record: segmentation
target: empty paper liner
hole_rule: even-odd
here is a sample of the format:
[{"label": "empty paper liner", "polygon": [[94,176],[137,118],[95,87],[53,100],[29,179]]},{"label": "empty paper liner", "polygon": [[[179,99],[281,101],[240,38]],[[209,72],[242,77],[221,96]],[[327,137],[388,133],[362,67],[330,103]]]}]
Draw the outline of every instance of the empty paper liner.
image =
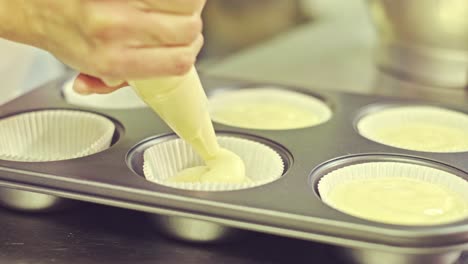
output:
[{"label": "empty paper liner", "polygon": [[115,130],[115,124],[107,118],[100,115],[86,112],[69,110],[45,110],[41,111],[29,112],[8,117],[0,120],[0,159],[16,161],[51,161],[71,159],[85,156],[93,154],[103,150],[109,147]]}]

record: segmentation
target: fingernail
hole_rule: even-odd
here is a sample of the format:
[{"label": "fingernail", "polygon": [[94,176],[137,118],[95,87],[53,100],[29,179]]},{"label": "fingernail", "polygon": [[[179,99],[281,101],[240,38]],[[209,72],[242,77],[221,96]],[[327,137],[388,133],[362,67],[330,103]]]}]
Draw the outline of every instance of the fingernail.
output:
[{"label": "fingernail", "polygon": [[89,90],[87,86],[81,81],[82,80],[77,79],[74,81],[73,90],[76,92],[81,95],[89,95],[93,93],[93,92]]},{"label": "fingernail", "polygon": [[116,80],[104,78],[100,80],[105,83],[103,84],[105,84],[109,87],[117,87],[123,84],[124,82],[120,80]]}]

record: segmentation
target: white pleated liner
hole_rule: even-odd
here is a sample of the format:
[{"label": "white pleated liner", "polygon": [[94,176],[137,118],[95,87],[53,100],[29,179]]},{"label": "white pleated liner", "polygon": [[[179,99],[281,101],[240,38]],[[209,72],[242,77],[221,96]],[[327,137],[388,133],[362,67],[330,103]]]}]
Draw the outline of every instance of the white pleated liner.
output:
[{"label": "white pleated liner", "polygon": [[218,141],[221,146],[239,155],[245,164],[246,176],[252,181],[248,183],[187,183],[166,182],[166,180],[184,169],[205,164],[202,160],[189,144],[180,139],[176,139],[160,143],[147,149],[144,153],[144,174],[147,180],[153,182],[163,185],[181,189],[205,191],[218,191],[235,190],[249,188],[265,184],[273,181],[281,177],[284,169],[283,161],[280,155],[273,149],[263,144],[253,141],[245,139],[225,136],[219,136]]},{"label": "white pleated liner", "polygon": [[39,162],[63,160],[81,157],[93,154],[101,151],[109,147],[115,130],[115,124],[107,118],[96,114],[86,112],[70,110],[42,110],[33,112],[24,113],[5,118],[0,120],[0,159],[6,160],[19,161]]},{"label": "white pleated liner", "polygon": [[97,94],[83,95],[79,94],[72,89],[74,79],[65,83],[63,89],[63,93],[65,100],[69,103],[74,105],[104,109],[122,109],[143,108],[147,106],[140,98],[130,86],[121,88],[111,93],[107,94]]},{"label": "white pleated liner", "polygon": [[468,201],[468,182],[460,177],[442,170],[437,169],[425,166],[408,163],[392,162],[367,162],[348,166],[333,171],[323,176],[318,183],[318,191],[321,198],[324,203],[336,209],[346,213],[346,208],[340,208],[334,204],[333,200],[329,199],[329,194],[333,188],[341,184],[358,180],[384,178],[401,177],[418,180],[434,184],[448,189],[460,195],[464,200]]},{"label": "white pleated liner", "polygon": [[[324,102],[317,98],[296,91],[279,88],[269,87],[258,87],[256,88],[250,88],[219,92],[209,97],[209,108],[212,119],[216,122],[228,125],[254,129],[277,130],[283,130],[315,126],[327,121],[331,118],[332,114],[331,110]],[[293,127],[282,127],[279,125],[276,127],[265,127],[260,124],[256,124],[253,126],[246,126],[237,124],[217,117],[217,111],[231,107],[229,106],[245,103],[244,102],[250,103],[277,102],[282,104],[287,103],[301,108],[317,118],[317,121],[312,123],[303,123]],[[266,119],[276,117],[266,116]]]},{"label": "white pleated liner", "polygon": [[393,107],[372,113],[362,118],[357,124],[358,132],[363,136],[371,140],[382,144],[400,148],[418,151],[434,152],[447,153],[468,151],[468,139],[466,144],[450,146],[436,151],[428,148],[432,142],[426,142],[426,144],[421,144],[415,141],[408,146],[402,144],[398,142],[394,142],[380,138],[376,131],[387,128],[394,128],[400,126],[404,126],[408,124],[422,123],[449,128],[459,129],[466,132],[466,138],[468,138],[468,115],[463,113],[438,107],[426,106],[402,106],[400,107]]}]

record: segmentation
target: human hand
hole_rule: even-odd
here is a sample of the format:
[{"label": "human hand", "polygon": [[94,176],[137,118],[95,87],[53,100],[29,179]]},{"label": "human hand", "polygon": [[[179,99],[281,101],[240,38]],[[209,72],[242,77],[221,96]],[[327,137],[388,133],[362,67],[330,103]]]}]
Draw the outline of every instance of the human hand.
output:
[{"label": "human hand", "polygon": [[74,85],[75,91],[85,94],[94,93],[108,93],[124,85],[121,83],[104,82],[101,80],[124,80],[145,79],[159,76],[178,75],[184,74],[190,70],[203,44],[203,38],[201,34],[202,24],[200,16],[205,0],[47,0],[27,1],[28,21],[33,22],[36,39],[36,45],[50,52],[63,62],[81,73],[77,78]]}]

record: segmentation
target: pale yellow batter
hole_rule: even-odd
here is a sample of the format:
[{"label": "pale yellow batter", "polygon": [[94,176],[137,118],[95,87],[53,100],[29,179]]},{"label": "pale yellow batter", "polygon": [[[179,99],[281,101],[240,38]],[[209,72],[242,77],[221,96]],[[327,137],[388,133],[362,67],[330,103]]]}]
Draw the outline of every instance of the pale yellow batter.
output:
[{"label": "pale yellow batter", "polygon": [[354,216],[385,223],[407,225],[430,225],[446,223],[456,221],[468,216],[468,203],[458,194],[445,187],[419,180],[401,177],[386,177],[384,178],[361,179],[341,183],[331,189],[327,196],[328,203],[335,208]]},{"label": "pale yellow batter", "polygon": [[186,169],[178,173],[176,176],[168,178],[167,182],[200,182],[204,183],[208,182],[221,183],[243,183],[250,182],[250,179],[244,176],[245,170],[243,161],[235,154],[225,149],[221,149],[214,159],[206,161],[206,166],[199,166]]},{"label": "pale yellow batter", "polygon": [[303,128],[317,125],[327,121],[331,116],[331,111],[327,105],[319,99],[296,91],[272,87],[256,87],[225,91],[211,96],[209,102],[211,117],[216,122],[232,126],[254,129],[281,130]]},{"label": "pale yellow batter", "polygon": [[207,99],[195,68],[193,68],[187,75],[179,77],[170,77],[158,79],[130,82],[141,98],[184,140],[192,146],[195,150],[203,159],[207,166],[198,167],[186,169],[174,177],[168,178],[173,182],[203,182],[236,183],[244,182],[249,180],[245,175],[245,169],[242,159],[230,151],[219,147],[207,107]]},{"label": "pale yellow batter", "polygon": [[373,139],[383,143],[403,148],[425,151],[441,152],[450,151],[461,149],[461,150],[468,149],[468,132],[460,128],[437,125],[429,123],[417,122],[388,127],[384,127],[377,129],[371,134]]},{"label": "pale yellow batter", "polygon": [[315,125],[321,121],[318,116],[298,106],[292,104],[279,102],[262,102],[240,102],[212,111],[212,116],[215,121],[226,124],[247,128],[270,129],[290,129]]}]

